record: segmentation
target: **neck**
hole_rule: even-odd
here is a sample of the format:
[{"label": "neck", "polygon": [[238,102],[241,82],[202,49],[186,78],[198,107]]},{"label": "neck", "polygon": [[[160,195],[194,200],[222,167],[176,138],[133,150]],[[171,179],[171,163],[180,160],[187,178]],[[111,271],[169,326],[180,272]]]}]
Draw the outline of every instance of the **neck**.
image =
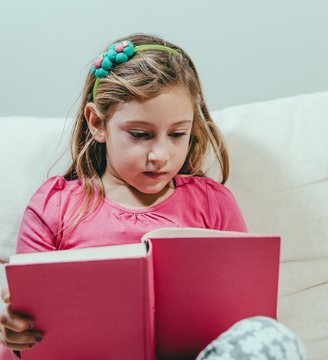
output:
[{"label": "neck", "polygon": [[139,191],[135,188],[126,183],[122,180],[114,177],[106,172],[102,177],[102,181],[104,186],[105,192],[105,196],[113,202],[125,207],[135,209],[139,208],[143,208],[153,206],[161,202],[171,195],[174,191],[175,186],[172,179],[169,184],[158,193],[154,194],[149,194],[143,193]]}]

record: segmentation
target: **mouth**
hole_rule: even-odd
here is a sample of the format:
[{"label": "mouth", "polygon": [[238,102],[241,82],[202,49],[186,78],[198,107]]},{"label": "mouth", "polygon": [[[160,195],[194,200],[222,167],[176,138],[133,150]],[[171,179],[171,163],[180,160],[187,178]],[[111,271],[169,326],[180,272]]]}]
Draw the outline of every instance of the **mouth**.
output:
[{"label": "mouth", "polygon": [[168,173],[164,172],[144,172],[144,176],[145,175],[150,178],[155,179],[156,179],[160,178],[166,175]]}]

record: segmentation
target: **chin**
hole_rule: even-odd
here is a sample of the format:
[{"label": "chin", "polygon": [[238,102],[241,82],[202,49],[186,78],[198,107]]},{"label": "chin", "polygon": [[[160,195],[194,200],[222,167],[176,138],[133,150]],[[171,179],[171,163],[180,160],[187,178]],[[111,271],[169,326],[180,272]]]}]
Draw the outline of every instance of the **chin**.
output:
[{"label": "chin", "polygon": [[134,187],[141,193],[150,195],[154,195],[158,194],[168,187],[169,182],[165,182],[165,183],[150,185],[146,186],[142,186]]}]

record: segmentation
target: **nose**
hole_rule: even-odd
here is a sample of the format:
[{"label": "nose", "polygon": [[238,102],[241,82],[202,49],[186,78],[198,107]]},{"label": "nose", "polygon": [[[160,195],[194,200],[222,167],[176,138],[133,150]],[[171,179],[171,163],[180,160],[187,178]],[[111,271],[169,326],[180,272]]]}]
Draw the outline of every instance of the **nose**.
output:
[{"label": "nose", "polygon": [[166,146],[160,145],[158,145],[154,147],[153,146],[150,152],[148,154],[148,159],[151,163],[157,167],[161,167],[165,165],[169,159],[169,151]]}]

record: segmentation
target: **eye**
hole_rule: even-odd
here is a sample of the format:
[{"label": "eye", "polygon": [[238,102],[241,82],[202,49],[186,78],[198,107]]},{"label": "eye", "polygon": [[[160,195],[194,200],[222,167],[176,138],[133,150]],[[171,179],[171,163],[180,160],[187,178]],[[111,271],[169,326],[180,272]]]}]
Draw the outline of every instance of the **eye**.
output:
[{"label": "eye", "polygon": [[181,131],[179,132],[174,132],[170,133],[170,136],[176,138],[182,137],[183,136],[188,134],[185,132],[181,132]]},{"label": "eye", "polygon": [[129,131],[129,134],[133,137],[139,139],[147,139],[151,137],[151,134],[147,133],[148,132],[136,131]]}]

